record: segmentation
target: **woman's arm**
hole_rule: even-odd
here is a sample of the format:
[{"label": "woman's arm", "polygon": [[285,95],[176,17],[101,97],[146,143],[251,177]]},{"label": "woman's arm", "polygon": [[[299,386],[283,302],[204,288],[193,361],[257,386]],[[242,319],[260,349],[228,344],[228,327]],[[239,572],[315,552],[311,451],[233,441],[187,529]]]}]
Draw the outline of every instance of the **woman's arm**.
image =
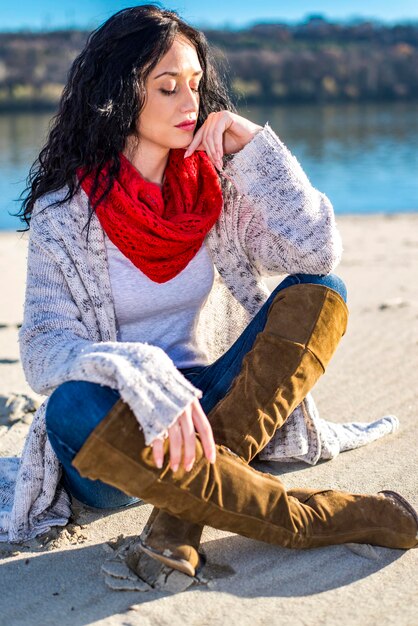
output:
[{"label": "woman's arm", "polygon": [[312,186],[298,162],[267,123],[229,162],[221,174],[227,179],[225,187],[225,200],[229,205],[227,209],[236,215],[235,223],[238,238],[258,272],[263,275],[298,272],[317,274],[329,274],[340,261],[342,250],[341,238],[336,226],[333,208],[328,198]]},{"label": "woman's arm", "polygon": [[143,430],[146,443],[150,443],[168,429],[193,399],[202,397],[202,392],[196,388],[184,377],[164,351],[156,346],[138,342],[91,341],[78,307],[72,296],[63,272],[45,245],[45,239],[36,227],[36,220],[32,220],[28,244],[27,275],[23,323],[19,331],[19,343],[22,366],[29,385],[38,393],[48,395],[62,383],[68,380],[83,380],[108,386],[119,391],[123,400],[130,406]]}]

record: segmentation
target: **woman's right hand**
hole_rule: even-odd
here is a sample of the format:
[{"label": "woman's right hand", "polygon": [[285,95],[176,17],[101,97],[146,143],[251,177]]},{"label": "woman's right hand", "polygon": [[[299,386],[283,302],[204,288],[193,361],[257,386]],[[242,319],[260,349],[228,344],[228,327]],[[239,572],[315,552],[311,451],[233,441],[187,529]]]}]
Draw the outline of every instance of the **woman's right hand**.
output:
[{"label": "woman's right hand", "polygon": [[[177,471],[181,461],[183,450],[183,464],[186,471],[190,471],[195,461],[196,435],[196,430],[199,434],[206,458],[213,464],[216,458],[216,449],[212,429],[207,417],[201,406],[198,398],[195,398],[184,410],[168,430],[169,445],[170,453],[170,466],[173,471]],[[163,466],[164,456],[164,439],[159,437],[155,439],[151,444],[153,451],[153,457],[156,465],[159,469]]]}]

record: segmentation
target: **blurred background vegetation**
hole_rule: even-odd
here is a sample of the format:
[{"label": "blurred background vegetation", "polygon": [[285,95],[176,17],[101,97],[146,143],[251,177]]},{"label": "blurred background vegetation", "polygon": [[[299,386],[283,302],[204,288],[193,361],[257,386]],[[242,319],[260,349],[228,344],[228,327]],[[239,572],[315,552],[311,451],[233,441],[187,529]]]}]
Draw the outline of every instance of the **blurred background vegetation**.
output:
[{"label": "blurred background vegetation", "polygon": [[[387,25],[366,21],[351,24],[333,23],[320,16],[312,16],[300,24],[260,23],[239,30],[203,29],[214,50],[237,105],[249,104],[268,105],[297,102],[315,103],[405,101],[418,100],[418,24]],[[40,32],[0,33],[0,111],[28,110],[52,110],[56,109],[69,67],[84,45],[89,32],[78,30]]]},{"label": "blurred background vegetation", "polygon": [[[313,184],[328,195],[337,214],[418,212],[418,81],[418,22],[384,23],[375,19],[353,18],[346,22],[327,19],[317,13],[297,22],[257,20],[244,26],[200,26],[210,42],[239,114],[261,125],[267,121],[299,160]],[[0,32],[0,221],[0,230],[16,229],[20,224],[14,215],[20,206],[29,170],[45,142],[73,61],[81,51],[94,26],[67,27],[60,30],[44,27],[34,30],[34,14],[28,13],[29,30]]]}]

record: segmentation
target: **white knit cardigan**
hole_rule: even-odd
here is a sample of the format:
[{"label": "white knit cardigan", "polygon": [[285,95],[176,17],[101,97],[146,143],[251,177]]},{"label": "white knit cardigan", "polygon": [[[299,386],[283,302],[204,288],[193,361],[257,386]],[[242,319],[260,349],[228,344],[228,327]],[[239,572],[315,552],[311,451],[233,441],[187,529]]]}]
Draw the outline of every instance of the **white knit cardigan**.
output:
[{"label": "white knit cardigan", "polygon": [[[24,318],[19,333],[21,362],[27,381],[33,390],[47,397],[36,412],[20,459],[0,459],[0,539],[20,542],[46,531],[53,525],[65,525],[70,515],[69,497],[59,482],[61,467],[46,435],[45,412],[49,396],[60,384],[70,380],[85,380],[116,389],[135,414],[147,444],[169,427],[190,401],[202,394],[181,373],[162,349],[142,342],[117,342],[116,325],[103,230],[96,215],[92,217],[87,245],[85,229],[89,211],[88,199],[81,189],[70,202],[41,211],[67,192],[63,190],[43,196],[34,207],[29,234]],[[231,158],[221,175],[224,201],[222,213],[205,240],[216,269],[215,283],[201,314],[198,328],[212,361],[219,357],[236,339],[269,296],[269,291],[261,276],[293,273],[328,274],[338,265],[342,247],[331,204],[327,197],[312,186],[298,163],[267,123],[248,144]],[[319,418],[312,397],[309,393],[260,455],[260,459],[303,460],[313,465],[320,459],[332,458],[341,451],[362,445],[397,428],[396,418],[385,418],[371,424],[334,425]]]}]

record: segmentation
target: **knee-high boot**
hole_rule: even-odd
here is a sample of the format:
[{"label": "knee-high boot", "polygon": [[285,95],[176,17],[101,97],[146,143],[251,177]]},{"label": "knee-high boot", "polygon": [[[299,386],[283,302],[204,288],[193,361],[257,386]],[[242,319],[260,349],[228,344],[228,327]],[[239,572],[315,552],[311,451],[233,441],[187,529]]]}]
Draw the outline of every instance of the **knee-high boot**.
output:
[{"label": "knee-high boot", "polygon": [[[215,441],[229,448],[246,462],[250,462],[267,443],[313,386],[324,371],[346,329],[348,314],[347,306],[341,296],[333,290],[322,285],[303,283],[279,291],[271,303],[263,331],[258,334],[252,348],[244,357],[241,369],[227,394],[208,415],[214,434]],[[198,549],[203,528],[178,519],[164,512],[153,511],[146,537],[138,544],[148,554],[171,566],[193,575],[199,563]],[[135,546],[132,563],[138,560],[138,551]]]},{"label": "knee-high boot", "polygon": [[407,549],[418,546],[418,515],[410,504],[393,492],[382,492],[376,495],[354,494],[330,490],[315,494],[303,502],[288,494],[283,484],[277,477],[257,471],[224,446],[216,445],[216,461],[212,464],[206,458],[198,435],[196,439],[196,461],[191,471],[187,473],[181,465],[175,473],[170,469],[168,456],[169,442],[164,443],[165,461],[161,470],[155,466],[151,446],[146,446],[135,416],[127,404],[120,399],[93,431],[73,459],[72,464],[82,476],[101,480],[122,490],[129,495],[138,497],[175,516],[200,525],[204,524],[277,545],[301,549],[349,542],[366,543],[393,548]]}]

